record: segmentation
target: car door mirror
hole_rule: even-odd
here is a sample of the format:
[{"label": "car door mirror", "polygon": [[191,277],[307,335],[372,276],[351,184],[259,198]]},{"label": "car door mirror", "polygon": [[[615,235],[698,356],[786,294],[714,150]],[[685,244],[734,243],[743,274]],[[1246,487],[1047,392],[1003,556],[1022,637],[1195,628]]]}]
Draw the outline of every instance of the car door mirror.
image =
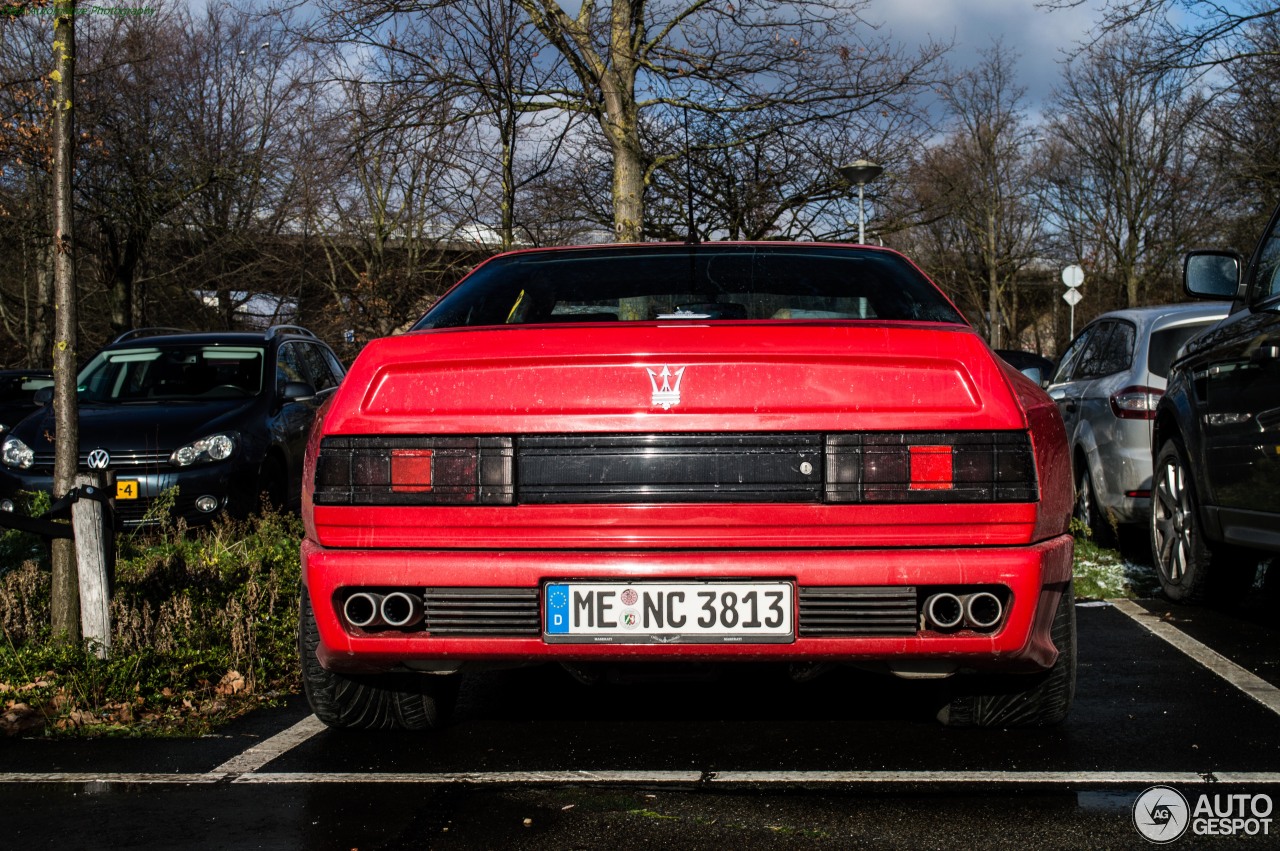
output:
[{"label": "car door mirror", "polygon": [[1232,299],[1237,297],[1240,282],[1241,258],[1237,253],[1225,251],[1195,251],[1186,255],[1184,266],[1184,288],[1188,294],[1203,298]]},{"label": "car door mirror", "polygon": [[309,382],[294,381],[290,381],[285,383],[282,389],[280,397],[282,403],[297,402],[307,401],[314,398],[317,394],[315,389]]},{"label": "car door mirror", "polygon": [[54,391],[54,387],[44,387],[35,391],[33,398],[34,403],[38,405],[48,405],[53,399]]}]

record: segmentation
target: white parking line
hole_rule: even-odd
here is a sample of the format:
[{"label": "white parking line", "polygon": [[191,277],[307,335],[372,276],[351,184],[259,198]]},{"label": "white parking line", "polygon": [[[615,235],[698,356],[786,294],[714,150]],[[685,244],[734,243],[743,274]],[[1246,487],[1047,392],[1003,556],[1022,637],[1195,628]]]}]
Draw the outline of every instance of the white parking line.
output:
[{"label": "white parking line", "polygon": [[1274,686],[1191,637],[1159,617],[1127,599],[1110,600],[1114,607],[1148,630],[1226,681],[1276,714],[1280,714],[1280,689]]},{"label": "white parking line", "polygon": [[[607,784],[647,786],[786,785],[817,784],[876,787],[893,784],[929,787],[960,784],[973,787],[1018,785],[1109,788],[1157,785],[1189,786],[1230,784],[1247,785],[1280,785],[1280,772],[1219,772],[1208,774],[1172,771],[711,771],[550,771],[406,773],[348,772],[249,773],[230,778],[235,784],[359,784],[490,785],[574,785]],[[212,772],[204,774],[92,773],[80,772],[13,773],[0,773],[0,783],[134,784],[215,784],[228,780],[228,775]]]},{"label": "white parking line", "polygon": [[260,744],[252,746],[209,772],[214,775],[241,775],[255,771],[324,730],[326,726],[314,715],[309,715],[289,728],[273,736]]}]

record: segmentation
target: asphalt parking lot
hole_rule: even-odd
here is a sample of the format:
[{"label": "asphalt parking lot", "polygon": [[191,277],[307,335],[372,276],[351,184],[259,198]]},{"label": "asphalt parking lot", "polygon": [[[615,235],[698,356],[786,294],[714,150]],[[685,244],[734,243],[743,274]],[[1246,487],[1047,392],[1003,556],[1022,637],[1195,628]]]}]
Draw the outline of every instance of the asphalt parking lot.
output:
[{"label": "asphalt parking lot", "polygon": [[[553,667],[491,672],[468,677],[454,725],[426,735],[328,731],[298,701],[245,718],[216,736],[195,740],[6,741],[0,744],[0,823],[5,846],[29,848],[440,848],[985,847],[1147,847],[1131,820],[1138,793],[1157,784],[1181,791],[1193,808],[1200,795],[1245,795],[1258,806],[1280,796],[1280,646],[1269,606],[1258,601],[1239,610],[1188,609],[1156,601],[1079,607],[1080,674],[1076,703],[1065,725],[1049,730],[948,730],[932,721],[934,687],[843,669],[796,684],[772,668],[736,667],[714,679],[640,681],[585,686]],[[1272,831],[1258,819],[1250,836],[1241,821],[1231,837],[1188,830],[1173,847],[1280,846]]]}]

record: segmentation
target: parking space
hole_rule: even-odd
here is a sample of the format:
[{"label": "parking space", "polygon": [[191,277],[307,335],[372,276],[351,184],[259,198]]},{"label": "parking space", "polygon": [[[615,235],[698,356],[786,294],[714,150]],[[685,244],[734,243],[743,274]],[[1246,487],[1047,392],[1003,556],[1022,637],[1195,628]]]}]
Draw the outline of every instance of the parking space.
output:
[{"label": "parking space", "polygon": [[[5,741],[0,749],[4,836],[25,848],[339,849],[620,847],[677,849],[855,847],[1144,848],[1133,822],[1133,804],[1143,789],[1160,784],[1194,795],[1280,795],[1280,692],[1252,672],[1270,675],[1276,662],[1266,620],[1210,610],[1175,610],[1151,601],[1141,604],[1079,606],[1080,667],[1077,701],[1065,725],[1047,730],[947,730],[932,719],[938,688],[841,668],[806,683],[793,683],[778,669],[751,666],[732,669],[716,679],[583,685],[556,667],[491,672],[466,678],[455,723],[435,733],[337,732],[322,727],[299,698],[242,719],[214,736],[193,740]],[[1178,847],[1214,849],[1230,839],[1189,830]],[[1271,833],[1233,837],[1256,848],[1275,844]],[[1225,658],[1245,649],[1242,666]]]}]

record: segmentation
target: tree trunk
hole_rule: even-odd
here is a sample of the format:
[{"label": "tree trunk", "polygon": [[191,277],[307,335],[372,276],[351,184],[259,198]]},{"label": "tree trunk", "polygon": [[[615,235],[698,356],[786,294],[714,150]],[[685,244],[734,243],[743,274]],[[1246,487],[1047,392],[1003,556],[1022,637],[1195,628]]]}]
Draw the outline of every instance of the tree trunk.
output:
[{"label": "tree trunk", "polygon": [[[74,164],[74,89],[75,55],[74,30],[75,0],[60,0],[54,26],[55,99],[54,112],[53,244],[55,326],[52,359],[55,381],[54,400],[56,439],[53,495],[58,499],[73,488],[78,458],[78,430],[76,334],[77,323],[73,227],[72,173]],[[78,582],[72,541],[65,539],[54,540],[52,558],[51,623],[54,634],[78,641],[80,633]]]},{"label": "tree trunk", "polygon": [[614,145],[613,194],[615,242],[643,242],[644,224],[643,195],[644,183],[644,167],[638,152],[638,132],[634,132],[636,147],[626,144]]}]

